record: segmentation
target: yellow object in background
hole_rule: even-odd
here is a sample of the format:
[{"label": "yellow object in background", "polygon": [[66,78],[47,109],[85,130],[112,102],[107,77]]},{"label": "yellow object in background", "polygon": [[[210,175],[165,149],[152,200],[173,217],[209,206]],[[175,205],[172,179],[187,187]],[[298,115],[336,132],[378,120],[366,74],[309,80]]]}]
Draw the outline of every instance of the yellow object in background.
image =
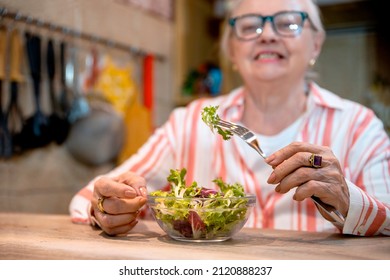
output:
[{"label": "yellow object in background", "polygon": [[125,128],[124,137],[125,139],[124,144],[117,158],[117,163],[120,164],[128,158],[138,150],[144,142],[148,139],[152,132],[151,121],[151,115],[149,110],[139,102],[139,94],[136,83],[132,78],[132,68],[130,64],[124,67],[117,66],[111,57],[105,56],[104,63],[95,86],[95,91],[99,92],[124,118]]},{"label": "yellow object in background", "polygon": [[117,159],[117,163],[119,164],[125,161],[129,157],[137,151],[142,145],[148,139],[152,132],[151,121],[151,115],[148,109],[144,106],[139,103],[138,100],[134,100],[129,106],[124,116],[124,121],[126,126],[125,137],[125,142],[123,147]]},{"label": "yellow object in background", "polygon": [[132,102],[136,97],[137,94],[136,89],[136,85],[132,77],[132,70],[131,65],[120,67],[115,64],[111,57],[107,56],[104,59],[104,64],[96,84],[95,86],[95,90],[101,93],[106,100],[111,104],[118,113],[124,114],[127,109],[128,104]]}]

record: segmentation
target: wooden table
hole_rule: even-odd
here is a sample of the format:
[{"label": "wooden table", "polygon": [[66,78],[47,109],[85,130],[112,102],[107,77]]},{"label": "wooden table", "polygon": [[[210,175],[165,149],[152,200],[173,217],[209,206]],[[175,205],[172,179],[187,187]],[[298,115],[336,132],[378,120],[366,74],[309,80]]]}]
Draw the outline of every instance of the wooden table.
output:
[{"label": "wooden table", "polygon": [[176,241],[167,237],[154,221],[141,221],[131,233],[122,237],[109,237],[100,231],[89,226],[72,224],[68,215],[51,215],[12,213],[0,213],[0,259],[17,260],[33,260],[51,259],[57,260],[90,259],[95,260],[118,259],[157,260],[182,259],[187,260],[191,259],[204,260],[208,259],[223,260],[254,260],[258,259],[279,260],[284,260],[288,259],[301,260],[377,259],[390,260],[390,237],[365,237],[345,236],[338,234],[298,232],[293,231],[244,229],[230,240],[217,243],[192,243]]}]

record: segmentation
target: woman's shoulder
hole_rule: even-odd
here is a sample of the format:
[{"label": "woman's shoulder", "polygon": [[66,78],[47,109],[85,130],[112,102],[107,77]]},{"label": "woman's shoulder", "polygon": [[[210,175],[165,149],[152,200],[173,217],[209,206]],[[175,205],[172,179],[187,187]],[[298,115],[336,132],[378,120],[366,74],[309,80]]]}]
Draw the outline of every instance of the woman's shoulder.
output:
[{"label": "woman's shoulder", "polygon": [[369,107],[364,104],[340,96],[324,88],[322,88],[317,85],[314,91],[314,97],[317,109],[324,114],[329,115],[329,112],[332,111],[333,120],[340,124],[348,125],[348,127],[353,127],[357,129],[361,126],[367,126],[382,132],[384,129],[383,121],[378,117],[373,109]]},{"label": "woman's shoulder", "polygon": [[313,83],[312,86],[312,90],[315,104],[319,106],[326,107],[333,109],[339,110],[341,112],[346,113],[356,111],[372,111],[371,109],[362,103],[352,100],[337,94],[330,90],[322,87],[317,84]]}]

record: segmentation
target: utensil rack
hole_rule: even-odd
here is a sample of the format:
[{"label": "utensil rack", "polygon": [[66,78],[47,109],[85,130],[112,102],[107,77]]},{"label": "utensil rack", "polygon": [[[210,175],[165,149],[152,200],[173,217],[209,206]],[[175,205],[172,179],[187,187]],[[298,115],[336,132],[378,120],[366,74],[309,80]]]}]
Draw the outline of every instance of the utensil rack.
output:
[{"label": "utensil rack", "polygon": [[51,31],[58,32],[64,34],[64,35],[82,39],[83,40],[90,41],[107,46],[113,48],[128,52],[134,55],[140,56],[153,55],[156,60],[163,61],[165,56],[155,53],[151,53],[139,48],[105,38],[90,34],[77,30],[62,26],[23,14],[19,12],[11,11],[4,7],[0,7],[0,19],[5,18],[19,22],[47,29]]}]

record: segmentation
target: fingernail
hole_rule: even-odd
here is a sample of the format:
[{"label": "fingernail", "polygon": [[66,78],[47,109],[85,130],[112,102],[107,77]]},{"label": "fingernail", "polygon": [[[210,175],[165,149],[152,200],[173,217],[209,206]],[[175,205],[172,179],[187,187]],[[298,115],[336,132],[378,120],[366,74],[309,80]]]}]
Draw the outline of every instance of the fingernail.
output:
[{"label": "fingernail", "polygon": [[142,196],[146,197],[147,196],[147,192],[145,187],[140,187],[139,189],[142,195]]},{"label": "fingernail", "polygon": [[271,184],[275,181],[276,177],[275,173],[273,171],[267,181],[267,183]]},{"label": "fingernail", "polygon": [[279,184],[275,189],[275,191],[279,193],[281,189]]},{"label": "fingernail", "polygon": [[266,163],[271,165],[272,161],[275,159],[275,155],[271,154],[273,155],[268,156],[265,160]]},{"label": "fingernail", "polygon": [[125,196],[128,197],[132,198],[136,196],[136,194],[135,190],[131,189],[129,189],[125,191]]}]

